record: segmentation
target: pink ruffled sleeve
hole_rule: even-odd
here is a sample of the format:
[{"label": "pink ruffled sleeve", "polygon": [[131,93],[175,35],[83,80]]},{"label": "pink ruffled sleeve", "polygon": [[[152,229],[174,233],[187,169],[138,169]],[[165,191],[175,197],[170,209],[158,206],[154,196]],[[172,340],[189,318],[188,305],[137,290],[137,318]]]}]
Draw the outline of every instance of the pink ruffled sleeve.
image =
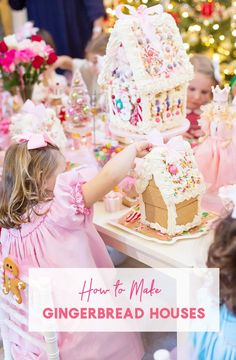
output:
[{"label": "pink ruffled sleeve", "polygon": [[92,209],[85,206],[85,204],[81,187],[86,181],[81,174],[80,167],[64,173],[58,176],[54,190],[54,197],[51,208],[48,215],[49,215],[50,219],[57,223],[59,226],[73,229],[79,227],[86,217],[92,215]]}]

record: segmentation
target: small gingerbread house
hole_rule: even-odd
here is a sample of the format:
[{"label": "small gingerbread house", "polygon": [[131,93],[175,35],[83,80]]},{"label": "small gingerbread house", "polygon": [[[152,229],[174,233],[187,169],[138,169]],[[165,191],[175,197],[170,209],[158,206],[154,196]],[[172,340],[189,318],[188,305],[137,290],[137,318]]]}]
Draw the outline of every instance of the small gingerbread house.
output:
[{"label": "small gingerbread house", "polygon": [[196,165],[193,153],[189,143],[185,141],[179,136],[170,140],[167,144],[156,147],[146,157],[139,171],[136,188],[141,198],[141,222],[164,233],[171,235],[180,233],[200,224],[201,220],[201,208],[200,204],[201,196],[205,189],[204,183]]},{"label": "small gingerbread house", "polygon": [[143,5],[136,10],[128,5],[129,14],[123,14],[119,6],[117,11],[118,19],[112,32],[108,44],[103,68],[98,79],[99,84],[106,90],[108,98],[111,126],[127,132],[139,134],[146,134],[155,129],[162,131],[181,126],[185,119],[186,111],[186,93],[188,82],[193,76],[193,69],[185,50],[182,39],[173,17],[164,11],[160,5],[147,8]]}]

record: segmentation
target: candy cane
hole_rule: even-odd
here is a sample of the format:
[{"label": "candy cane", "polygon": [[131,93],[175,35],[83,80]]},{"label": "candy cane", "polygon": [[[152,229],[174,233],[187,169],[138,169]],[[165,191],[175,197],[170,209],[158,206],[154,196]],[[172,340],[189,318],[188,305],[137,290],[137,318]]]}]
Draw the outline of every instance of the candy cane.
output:
[{"label": "candy cane", "polygon": [[133,222],[137,220],[141,217],[141,214],[139,212],[135,211],[136,212],[133,212],[129,215],[127,216],[126,221],[127,222]]}]

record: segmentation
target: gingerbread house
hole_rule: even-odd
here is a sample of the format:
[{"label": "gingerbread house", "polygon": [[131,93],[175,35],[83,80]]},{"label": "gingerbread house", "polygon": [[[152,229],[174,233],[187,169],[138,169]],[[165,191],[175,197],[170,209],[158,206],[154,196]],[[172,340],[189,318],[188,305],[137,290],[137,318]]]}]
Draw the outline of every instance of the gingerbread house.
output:
[{"label": "gingerbread house", "polygon": [[177,137],[170,140],[167,144],[155,147],[146,157],[139,171],[136,187],[137,191],[140,195],[141,207],[141,222],[153,228],[170,235],[174,235],[180,233],[200,224],[201,220],[201,196],[205,189],[205,186],[196,164],[192,150],[188,142],[184,141],[181,137]]},{"label": "gingerbread house", "polygon": [[172,16],[164,12],[160,5],[147,8],[143,5],[136,10],[128,5],[129,15],[121,12],[121,7],[117,11],[118,19],[111,34],[107,48],[103,67],[98,80],[99,84],[105,89],[108,97],[111,127],[124,131],[139,134],[146,134],[155,129],[162,131],[181,126],[185,120],[186,110],[186,94],[188,82],[193,76],[193,69],[185,50],[183,42],[175,22]]}]

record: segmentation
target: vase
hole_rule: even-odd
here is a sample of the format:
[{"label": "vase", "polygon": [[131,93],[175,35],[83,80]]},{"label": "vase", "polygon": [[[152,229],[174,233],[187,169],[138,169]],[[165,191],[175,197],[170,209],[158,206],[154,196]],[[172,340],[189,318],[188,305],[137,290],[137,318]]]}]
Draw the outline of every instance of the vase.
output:
[{"label": "vase", "polygon": [[19,92],[23,102],[23,103],[27,102],[25,101],[32,98],[32,97],[34,85],[29,84],[31,85],[26,85],[23,87],[19,87]]}]

